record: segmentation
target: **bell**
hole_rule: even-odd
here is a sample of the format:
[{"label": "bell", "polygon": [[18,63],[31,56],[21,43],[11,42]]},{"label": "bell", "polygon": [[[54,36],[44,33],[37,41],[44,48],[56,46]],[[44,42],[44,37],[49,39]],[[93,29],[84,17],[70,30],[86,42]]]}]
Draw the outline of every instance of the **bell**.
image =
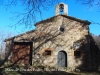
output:
[{"label": "bell", "polygon": [[59,9],[60,7],[60,12],[63,12],[64,10],[64,5],[62,4],[60,4]]}]

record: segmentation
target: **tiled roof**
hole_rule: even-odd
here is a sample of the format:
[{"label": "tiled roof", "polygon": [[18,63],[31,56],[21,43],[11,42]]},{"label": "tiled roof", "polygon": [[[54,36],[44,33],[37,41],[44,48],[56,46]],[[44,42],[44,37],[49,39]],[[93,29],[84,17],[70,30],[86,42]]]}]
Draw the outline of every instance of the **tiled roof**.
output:
[{"label": "tiled roof", "polygon": [[77,21],[84,23],[89,25],[90,24],[92,23],[87,20],[84,20],[76,18],[71,16],[63,15],[58,15],[56,16],[54,16],[45,20],[43,20],[41,21],[36,23],[35,26],[41,23],[52,19],[58,16],[61,16],[71,19]]},{"label": "tiled roof", "polygon": [[[29,34],[28,38],[29,36],[30,38],[30,34],[28,33],[35,33],[33,34],[32,35],[32,39],[34,36],[35,41],[37,38],[45,37],[53,36],[51,34],[43,32],[39,32],[35,30],[30,30],[32,31],[29,31],[25,33],[19,35],[6,39],[5,38],[5,42],[11,40],[15,37],[16,38],[22,36],[26,34]],[[41,36],[42,37],[40,37],[40,36]]]},{"label": "tiled roof", "polygon": [[[35,31],[36,30],[32,30],[18,35],[17,36],[13,36],[15,37],[18,37],[24,35]],[[3,40],[5,41],[5,42],[12,39],[13,37]]]}]

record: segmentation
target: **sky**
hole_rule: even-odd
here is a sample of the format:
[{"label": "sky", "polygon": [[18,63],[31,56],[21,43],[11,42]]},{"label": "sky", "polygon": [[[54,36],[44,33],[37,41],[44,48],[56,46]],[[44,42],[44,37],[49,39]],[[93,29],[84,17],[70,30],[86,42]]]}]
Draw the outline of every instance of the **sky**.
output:
[{"label": "sky", "polygon": [[[22,24],[21,25],[19,24],[15,27],[16,26],[12,27],[10,26],[14,24],[18,21],[16,20],[13,21],[10,19],[16,15],[11,12],[17,12],[15,11],[19,12],[23,12],[22,7],[18,5],[14,7],[15,6],[13,6],[8,9],[4,9],[6,8],[4,6],[0,6],[0,32],[3,32],[1,31],[5,32],[5,35],[9,34],[9,33],[13,36],[26,32],[30,30],[36,29],[35,28],[34,24],[31,25],[34,25],[30,28],[26,27]],[[100,15],[100,11],[98,11],[97,7],[95,7],[89,8],[88,6],[84,5],[83,5],[80,3],[76,3],[75,0],[65,0],[67,1],[62,0],[61,2],[63,2],[68,5],[68,15],[71,16],[84,20],[89,20],[87,21],[93,22],[100,23],[100,18],[99,20]],[[53,6],[48,9],[50,10],[42,10],[42,19],[44,20],[51,17],[55,16],[55,8],[56,4],[54,5]],[[91,33],[95,35],[99,35],[100,33],[100,25],[96,24],[92,24],[89,26],[90,32]],[[37,23],[39,21],[41,21],[41,19],[38,15],[37,19]]]}]

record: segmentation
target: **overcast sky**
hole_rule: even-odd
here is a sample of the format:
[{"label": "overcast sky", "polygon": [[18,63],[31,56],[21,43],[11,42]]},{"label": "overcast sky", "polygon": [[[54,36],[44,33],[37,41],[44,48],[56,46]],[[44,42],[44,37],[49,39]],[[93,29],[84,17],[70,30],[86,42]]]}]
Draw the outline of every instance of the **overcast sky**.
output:
[{"label": "overcast sky", "polygon": [[[18,21],[14,20],[16,21],[13,21],[10,19],[16,15],[11,12],[17,12],[15,11],[19,12],[23,12],[23,7],[18,5],[19,6],[13,7],[11,7],[11,8],[7,10],[2,6],[0,6],[0,31],[2,31],[2,30],[6,32],[7,33],[9,32],[13,34],[13,35],[17,35],[33,29],[35,29],[34,24],[33,25],[31,29],[23,26],[24,25],[18,25],[15,27],[9,27],[14,24],[16,24],[14,23]],[[100,23],[100,11],[98,11],[96,7],[90,8],[87,7],[89,6],[82,5],[79,3],[77,3],[73,0],[74,1],[67,0],[66,2],[62,0],[62,2],[63,2],[67,4],[68,4],[68,15],[71,16],[84,20],[92,21]],[[43,10],[42,13],[42,19],[44,20],[53,16],[55,16],[55,7],[56,5],[53,6],[48,9],[50,10],[45,11],[47,10]],[[92,24],[88,27],[90,28],[90,32],[96,35],[99,35],[100,33],[100,25],[96,24]],[[37,22],[41,20],[41,19],[40,17],[37,17]],[[36,15],[38,16],[38,14]]]}]

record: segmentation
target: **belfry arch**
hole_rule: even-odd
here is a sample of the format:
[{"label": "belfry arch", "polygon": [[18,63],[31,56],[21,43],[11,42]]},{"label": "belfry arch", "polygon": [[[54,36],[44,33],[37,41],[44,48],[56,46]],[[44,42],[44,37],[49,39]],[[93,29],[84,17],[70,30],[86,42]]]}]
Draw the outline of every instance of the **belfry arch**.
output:
[{"label": "belfry arch", "polygon": [[61,3],[57,5],[56,8],[56,15],[60,15],[61,13],[65,15],[68,15],[68,5],[63,3]]}]

